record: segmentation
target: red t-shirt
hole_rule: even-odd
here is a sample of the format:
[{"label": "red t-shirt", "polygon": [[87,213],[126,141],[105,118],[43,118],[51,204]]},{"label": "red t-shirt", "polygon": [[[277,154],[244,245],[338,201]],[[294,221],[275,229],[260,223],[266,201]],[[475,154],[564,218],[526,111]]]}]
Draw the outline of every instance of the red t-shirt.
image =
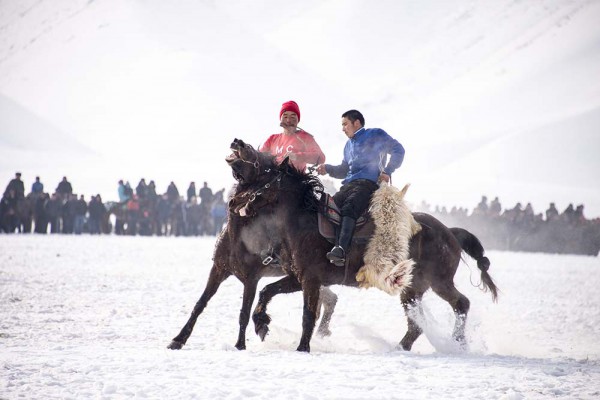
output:
[{"label": "red t-shirt", "polygon": [[325,162],[325,156],[324,154],[312,135],[302,130],[300,130],[291,135],[282,133],[271,135],[259,149],[260,151],[269,153],[275,156],[278,163],[282,162],[286,155],[291,153],[295,155],[290,158],[291,164],[304,172],[307,164],[321,164]]}]

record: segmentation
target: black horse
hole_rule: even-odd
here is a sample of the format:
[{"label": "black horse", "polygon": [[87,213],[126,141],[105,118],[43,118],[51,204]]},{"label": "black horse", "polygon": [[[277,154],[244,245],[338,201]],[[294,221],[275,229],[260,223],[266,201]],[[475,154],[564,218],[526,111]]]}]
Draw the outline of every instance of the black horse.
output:
[{"label": "black horse", "polygon": [[[234,196],[230,201],[226,227],[222,230],[217,240],[213,257],[213,263],[205,289],[200,298],[195,305],[190,317],[180,332],[167,347],[174,350],[181,349],[189,338],[197,320],[211,298],[217,291],[222,282],[232,275],[239,279],[243,285],[243,298],[239,318],[239,333],[235,347],[240,350],[246,349],[245,331],[249,322],[251,309],[256,293],[258,281],[263,277],[275,277],[284,275],[286,270],[291,269],[290,265],[273,266],[273,263],[264,263],[263,251],[280,245],[276,237],[272,235],[273,217],[261,218],[248,218],[240,215],[240,206],[259,195],[255,189],[256,181],[246,182],[234,173],[238,181]],[[329,324],[338,297],[328,288],[317,288],[316,299],[323,308],[323,314],[319,328],[318,333],[325,336],[330,334]],[[239,160],[235,157],[225,160],[229,163],[235,163]]]},{"label": "black horse", "polygon": [[[256,331],[264,340],[270,319],[266,312],[267,305],[273,296],[280,293],[289,293],[302,290],[304,302],[301,340],[297,350],[309,352],[316,319],[320,287],[338,284],[358,286],[355,275],[363,265],[364,245],[353,245],[348,255],[347,268],[333,266],[325,256],[331,245],[318,231],[317,216],[319,205],[319,194],[324,189],[318,177],[298,171],[285,161],[278,166],[272,157],[257,151],[237,138],[231,145],[233,153],[227,160],[236,179],[244,189],[238,192],[231,205],[230,210],[234,224],[229,228],[239,236],[244,234],[239,231],[249,224],[265,223],[271,237],[279,240],[281,257],[288,276],[265,287],[261,293],[253,315]],[[408,320],[408,330],[399,344],[408,351],[422,332],[411,309],[421,313],[420,302],[424,293],[430,288],[451,306],[456,316],[456,320],[453,336],[460,344],[465,345],[465,323],[470,304],[469,300],[455,288],[453,280],[463,250],[476,260],[481,273],[481,281],[484,290],[490,290],[494,301],[497,297],[497,288],[488,273],[489,261],[479,240],[472,234],[461,228],[448,228],[432,216],[424,213],[413,213],[414,217],[422,229],[410,239],[410,257],[415,263],[411,285],[399,295]]]}]

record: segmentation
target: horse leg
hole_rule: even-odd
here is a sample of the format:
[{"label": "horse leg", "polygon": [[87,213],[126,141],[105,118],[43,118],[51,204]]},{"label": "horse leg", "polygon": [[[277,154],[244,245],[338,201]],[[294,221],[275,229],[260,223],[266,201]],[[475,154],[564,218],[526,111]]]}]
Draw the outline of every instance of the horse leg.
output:
[{"label": "horse leg", "polygon": [[244,289],[243,296],[242,307],[240,311],[239,322],[239,331],[237,343],[236,342],[235,347],[239,350],[246,350],[245,338],[245,334],[247,326],[249,322],[250,316],[250,310],[255,297],[257,288],[258,280],[251,280],[244,283]]},{"label": "horse leg", "polygon": [[421,302],[423,293],[417,293],[410,289],[406,289],[401,295],[401,301],[407,320],[407,331],[400,342],[402,349],[406,351],[410,351],[414,343],[423,332],[416,319],[415,318],[415,313],[417,314],[418,318],[423,319],[423,311]]},{"label": "horse leg", "polygon": [[[255,325],[255,331],[263,342],[269,330],[268,326],[271,322],[271,318],[267,313],[267,305],[276,295],[296,292],[302,289],[300,284],[295,277],[287,276],[280,280],[265,286],[260,292],[258,302],[254,310],[252,318]],[[321,336],[327,336],[331,335],[329,324],[337,302],[337,295],[331,291],[328,287],[321,287],[317,310],[321,310],[321,304],[323,308],[323,315],[317,332]],[[316,319],[319,318],[317,314]]]},{"label": "horse leg", "polygon": [[461,293],[452,285],[433,286],[432,288],[435,293],[450,304],[455,314],[455,324],[452,336],[463,348],[466,347],[465,331],[465,327],[467,316],[470,306],[470,302],[468,298]]},{"label": "horse leg", "polygon": [[319,293],[321,285],[319,281],[312,279],[314,280],[305,281],[302,286],[304,301],[302,327],[303,329],[301,339],[297,351],[310,352],[310,341],[315,327],[317,310],[319,302]]},{"label": "horse leg", "polygon": [[296,292],[303,289],[295,276],[286,276],[285,277],[277,281],[267,285],[260,291],[258,302],[254,310],[252,318],[255,326],[255,332],[263,342],[269,330],[268,326],[271,321],[270,317],[267,313],[267,306],[273,297],[280,294]]},{"label": "horse leg", "polygon": [[197,303],[196,303],[189,319],[180,332],[171,342],[168,346],[169,349],[178,350],[184,346],[191,334],[198,317],[202,313],[208,302],[217,291],[222,282],[232,274],[230,272],[219,268],[215,265],[213,265],[205,289]]},{"label": "horse leg", "polygon": [[332,334],[329,328],[329,324],[337,302],[337,296],[330,288],[326,287],[321,287],[320,291],[319,302],[319,307],[316,309],[321,310],[320,305],[323,304],[323,314],[319,326],[317,330],[317,334],[322,337],[329,336]]}]

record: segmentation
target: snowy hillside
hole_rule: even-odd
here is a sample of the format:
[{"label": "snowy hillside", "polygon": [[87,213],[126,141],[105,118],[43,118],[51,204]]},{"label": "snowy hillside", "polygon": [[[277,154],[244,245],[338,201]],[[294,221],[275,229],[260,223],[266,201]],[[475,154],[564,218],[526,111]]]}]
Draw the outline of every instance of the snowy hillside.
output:
[{"label": "snowy hillside", "polygon": [[[173,179],[183,189],[191,180],[208,182],[217,189],[233,182],[223,159],[234,136],[258,145],[270,134],[278,132],[278,112],[282,102],[293,98],[301,105],[301,127],[314,134],[332,163],[339,163],[344,139],[338,120],[342,112],[354,107],[364,112],[368,126],[383,127],[402,142],[408,151],[403,168],[394,176],[396,183],[412,182],[410,201],[473,207],[482,195],[499,196],[506,207],[530,200],[540,212],[553,200],[563,210],[569,202],[586,204],[586,216],[600,216],[600,161],[592,155],[600,141],[600,48],[600,2],[585,0],[512,1],[479,2],[466,0],[390,1],[313,0],[284,6],[273,0],[191,1],[27,0],[0,4],[0,94],[10,103],[0,102],[0,115],[7,115],[9,104],[17,103],[33,114],[97,154],[78,163],[78,168],[60,168],[52,175],[68,174],[77,189],[114,199],[116,179],[155,179],[160,189]],[[5,151],[0,168],[0,181],[8,181],[16,169],[35,172],[27,160],[40,158]],[[0,135],[2,146],[17,140],[2,128]],[[43,133],[49,139],[58,133],[50,128]],[[96,179],[90,180],[90,171],[96,171]],[[23,178],[30,184],[32,174]]]},{"label": "snowy hillside", "polygon": [[59,151],[64,148],[86,153],[91,153],[91,151],[80,144],[70,136],[66,135],[50,124],[35,115],[30,111],[4,96],[0,95],[0,132],[1,132],[0,141],[2,148],[27,149],[37,152],[44,151]]}]

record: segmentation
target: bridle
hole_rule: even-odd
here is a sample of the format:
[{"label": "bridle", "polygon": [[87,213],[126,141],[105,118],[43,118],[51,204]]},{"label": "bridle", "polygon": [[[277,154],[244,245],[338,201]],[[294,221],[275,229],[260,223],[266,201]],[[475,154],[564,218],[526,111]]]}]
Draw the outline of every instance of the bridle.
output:
[{"label": "bridle", "polygon": [[239,158],[242,162],[251,164],[253,165],[255,169],[260,169],[260,165],[259,158],[258,154],[256,154],[256,160],[254,161],[247,161],[240,157],[241,158]]},{"label": "bridle", "polygon": [[[249,197],[247,201],[245,201],[243,207],[237,207],[237,211],[239,215],[243,217],[247,216],[251,216],[249,212],[249,208],[251,204],[255,202],[257,198],[263,194],[265,190],[270,188],[273,184],[277,182],[277,189],[279,190],[281,186],[281,179],[284,173],[285,172],[281,171],[264,185],[257,189],[251,192],[247,192],[242,195],[242,197]],[[270,169],[265,169],[265,172],[270,172]],[[266,206],[269,203],[265,203],[262,207]]]}]

